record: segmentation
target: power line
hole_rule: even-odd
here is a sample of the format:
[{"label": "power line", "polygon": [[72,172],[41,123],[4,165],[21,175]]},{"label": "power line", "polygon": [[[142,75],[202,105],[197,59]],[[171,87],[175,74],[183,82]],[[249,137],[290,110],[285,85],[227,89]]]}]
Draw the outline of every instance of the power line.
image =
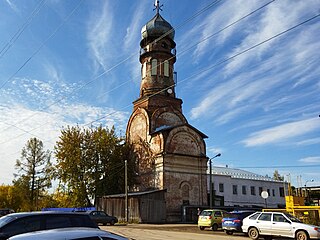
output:
[{"label": "power line", "polygon": [[5,54],[18,39],[31,22],[35,16],[39,13],[40,9],[43,7],[47,0],[42,0],[35,8],[25,22],[11,38],[4,46],[0,52],[0,60]]},{"label": "power line", "polygon": [[[97,76],[88,81],[72,91],[73,92],[77,91],[90,84],[99,78],[108,73],[125,62],[129,59],[134,56],[136,56],[136,53],[133,53],[133,54],[122,60],[107,70],[103,72]],[[215,0],[196,13],[179,25],[179,29],[180,28],[187,23],[201,14],[215,5],[221,1],[222,0]],[[47,106],[39,110],[42,111],[49,108],[65,99],[67,97],[63,97],[58,100]],[[23,68],[32,57],[30,57],[24,64],[24,65],[19,68],[16,72],[16,73],[11,76],[0,88],[0,89],[18,72]],[[12,126],[15,126],[37,115],[37,113],[34,114],[21,120]],[[167,35],[167,32],[157,39],[152,42],[154,42],[158,41]],[[116,88],[112,89],[112,91],[118,88],[119,84]],[[9,129],[10,128],[7,128],[2,131],[5,131]],[[31,130],[31,131],[36,129],[40,127],[38,127]],[[128,81],[123,84],[121,85],[123,85],[130,81]],[[79,4],[80,5],[81,1]]]},{"label": "power line", "polygon": [[[244,50],[237,53],[232,56],[222,60],[214,64],[207,68],[203,69],[200,71],[180,81],[181,82],[183,82],[199,74],[207,71],[224,63],[241,55],[259,46],[276,38],[306,23],[311,21],[316,18],[320,16],[320,14],[318,14],[294,26],[287,29],[271,37],[252,46]],[[118,109],[118,111],[114,111],[110,113],[96,119],[88,123],[83,125],[84,126],[88,126],[93,124],[94,123],[99,121],[104,118],[112,115],[119,111]],[[170,88],[175,86],[175,84],[172,85],[149,96],[148,97],[145,101],[149,98],[150,98],[165,91]],[[129,104],[119,109],[121,110],[125,109],[131,106],[131,104]],[[38,127],[36,128],[31,130],[31,131],[37,129]],[[268,2],[267,4],[263,6],[265,6],[269,4]],[[270,3],[273,2],[272,0]],[[257,11],[256,9],[254,12]]]},{"label": "power line", "polygon": [[80,6],[83,1],[84,0],[80,0],[78,4],[76,6],[71,12],[62,22],[53,32],[39,47],[16,71],[16,72],[11,75],[8,79],[1,84],[0,89],[1,90],[16,74],[21,71],[22,67],[23,69],[31,59],[39,52],[52,37],[59,31],[62,27],[70,18]]},{"label": "power line", "polygon": [[[308,22],[309,22],[320,16],[320,14],[318,14],[302,22],[298,23],[298,24],[283,31],[250,47],[242,51],[237,53],[230,57],[222,60],[212,65],[208,68],[202,70],[191,76],[180,81],[181,82],[183,82],[198,74],[209,70],[219,65],[237,57],[261,45],[285,34]],[[303,168],[310,167],[319,167],[320,165],[298,165],[294,166],[260,166],[262,167],[245,166],[240,168],[292,168],[296,168],[305,167]],[[110,116],[117,112],[115,111],[113,112],[108,114],[102,117],[90,122],[90,123],[85,125],[85,126],[91,124],[100,120],[108,116]],[[171,86],[148,97],[152,97],[166,90],[174,85]],[[122,108],[120,109],[128,108],[126,107],[131,106],[131,104]]]},{"label": "power line", "polygon": [[[269,38],[239,52],[214,64],[207,68],[203,69],[200,71],[180,81],[181,82],[183,82],[191,78],[209,70],[233,59],[257,47],[274,39],[281,36],[286,33],[306,23],[311,21],[316,18],[320,16],[320,14],[316,15],[285,30]],[[173,84],[173,85],[167,87],[167,88],[160,90],[157,92],[149,96],[145,99],[142,101],[147,101],[148,99],[165,91],[175,86],[177,84]],[[111,113],[97,119],[85,125],[89,125],[102,119],[107,116],[109,116],[117,112],[115,111]],[[121,110],[128,107],[129,106],[124,106],[126,107],[119,109]]]},{"label": "power line", "polygon": [[[209,70],[235,58],[261,45],[274,39],[308,22],[320,16],[320,14],[318,14],[298,24],[271,37],[252,46],[246,49],[216,63],[207,68],[203,69],[200,71],[180,81],[181,82],[183,82],[193,77]],[[96,122],[97,122],[106,117],[111,116],[119,111],[118,109],[118,111],[114,111],[110,113],[96,119],[86,124],[83,124],[83,126],[89,126]],[[145,101],[149,98],[150,98],[167,90],[170,88],[175,86],[175,84],[172,85],[149,96],[143,101]],[[119,109],[121,110],[125,109],[131,106],[131,104],[129,104]],[[269,4],[264,5],[265,6]]]},{"label": "power line", "polygon": [[[179,56],[183,53],[188,51],[194,47],[205,41],[206,41],[212,37],[217,35],[227,29],[238,23],[248,17],[252,15],[260,10],[264,8],[276,0],[273,0],[269,2],[260,7],[244,16],[235,21],[219,30],[216,32],[202,39],[198,42],[188,48],[185,49],[177,54],[177,56]],[[129,82],[130,81],[127,81],[123,83],[104,93],[104,94],[109,93],[119,88]],[[168,61],[174,58],[176,56],[174,56],[167,59]],[[160,62],[158,65],[153,68],[155,68],[159,67],[161,64]],[[96,98],[100,98],[103,96],[101,93],[101,95]],[[169,31],[171,33],[172,31],[173,30]],[[164,35],[168,35],[167,33]],[[160,40],[158,39],[157,39],[158,41]],[[197,13],[196,15],[198,15]]]}]

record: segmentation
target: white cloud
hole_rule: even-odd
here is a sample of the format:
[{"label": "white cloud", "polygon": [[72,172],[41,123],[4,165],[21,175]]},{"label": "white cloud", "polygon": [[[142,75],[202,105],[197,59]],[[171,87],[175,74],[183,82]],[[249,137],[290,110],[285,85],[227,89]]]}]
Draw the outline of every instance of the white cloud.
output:
[{"label": "white cloud", "polygon": [[221,154],[225,151],[221,148],[216,147],[212,147],[208,146],[207,149],[207,155],[209,158],[214,156],[219,153]]},{"label": "white cloud", "polygon": [[13,4],[11,0],[6,0],[7,3],[13,11],[18,12],[18,9],[14,3]]},{"label": "white cloud", "polygon": [[320,156],[315,156],[313,157],[308,157],[300,159],[299,162],[308,163],[320,163]]},{"label": "white cloud", "polygon": [[[72,92],[73,85],[64,83],[62,75],[55,67],[48,65],[46,68],[49,78],[49,82],[44,82],[36,79],[22,78],[16,78],[11,87],[11,88],[1,90],[2,102],[0,106],[0,126],[1,132],[0,147],[1,163],[0,174],[2,183],[10,184],[13,176],[15,162],[20,156],[20,152],[28,140],[32,137],[36,137],[43,141],[46,149],[52,150],[63,126],[78,124],[89,127],[91,122],[95,121],[97,118],[102,117],[99,121],[93,123],[93,126],[101,125],[110,127],[114,125],[117,131],[125,132],[126,124],[129,113],[106,107],[97,107],[82,103],[73,103],[69,93]],[[64,101],[55,102],[60,99]]]},{"label": "white cloud", "polygon": [[[319,73],[316,61],[313,61],[312,52],[316,49],[320,48],[320,42],[311,34],[316,31],[315,26],[310,26],[307,30],[297,34],[296,38],[286,41],[286,45],[275,47],[272,57],[268,56],[268,59],[261,61],[257,61],[246,68],[246,70],[233,76],[226,75],[224,79],[218,83],[215,82],[217,78],[207,77],[205,88],[208,93],[203,98],[198,105],[192,108],[191,115],[193,119],[198,118],[204,114],[214,116],[218,116],[217,122],[221,124],[232,120],[242,113],[239,109],[243,109],[245,104],[247,112],[257,109],[262,109],[265,111],[269,111],[277,109],[282,109],[296,101],[305,102],[314,97],[319,89],[315,80],[308,91],[300,92],[292,92],[296,86],[316,79]],[[290,89],[282,89],[283,84],[288,84],[293,87]],[[297,57],[299,54],[299,49],[304,49],[303,57]],[[302,110],[305,114],[309,104],[305,103]],[[295,110],[291,109],[290,113],[292,116]],[[301,36],[304,40],[299,41]],[[294,109],[298,109],[297,105]],[[311,71],[310,69],[316,69]]]},{"label": "white cloud", "polygon": [[[258,6],[263,5],[258,1],[251,1],[250,4],[245,4],[240,0],[235,0],[231,2],[225,1],[217,10],[213,12],[204,19],[199,27],[200,32],[195,36],[198,36],[200,40],[205,39],[209,37],[209,39],[204,41],[197,46],[193,54],[196,62],[204,55],[209,51],[211,51],[219,45],[223,44],[234,34],[246,26],[246,21],[242,21],[241,23],[231,27],[221,32],[217,35],[213,34],[249,13]],[[224,14],[226,13],[233,13],[231,14]],[[210,37],[213,35],[213,38]],[[223,9],[223,11],[220,10]],[[214,44],[211,43],[214,42]]]},{"label": "white cloud", "polygon": [[110,1],[105,1],[103,6],[99,10],[102,12],[95,12],[91,15],[91,19],[89,20],[87,28],[88,28],[87,36],[89,48],[92,57],[94,62],[96,73],[101,67],[104,71],[108,69],[109,60],[112,58],[113,54],[112,48],[113,36],[112,32],[113,22],[113,17],[112,13],[113,13],[112,9],[110,5]]},{"label": "white cloud", "polygon": [[313,138],[305,140],[298,142],[297,141],[297,145],[309,145],[320,144],[320,138]]},{"label": "white cloud", "polygon": [[135,40],[141,38],[140,32],[142,27],[146,22],[143,22],[145,19],[144,15],[140,13],[145,11],[149,8],[147,4],[145,4],[145,1],[139,1],[139,2],[133,14],[133,16],[131,20],[129,25],[126,30],[126,34],[124,40],[124,48],[128,50],[132,53],[132,50],[137,48]]},{"label": "white cloud", "polygon": [[[76,123],[83,124],[83,126],[89,127],[91,122],[100,117],[106,116],[92,125],[96,126],[101,124],[110,128],[114,125],[117,131],[124,133],[129,113],[113,110],[115,109],[94,107],[83,104],[67,104],[69,105],[53,106],[46,112],[44,112],[33,110],[21,105],[6,106],[0,105],[0,118],[1,140],[0,148],[1,160],[1,167],[0,171],[1,179],[3,183],[9,184],[13,178],[12,173],[15,171],[14,168],[15,161],[20,157],[20,152],[28,140],[32,137],[36,137],[44,142],[45,149],[53,150],[53,147],[59,136],[62,128],[68,125],[72,126]],[[12,123],[12,119],[16,119],[17,123]],[[21,118],[25,120],[20,122]]]},{"label": "white cloud", "polygon": [[309,119],[287,123],[274,127],[263,130],[253,133],[247,138],[242,141],[243,144],[248,147],[257,146],[268,144],[280,143],[286,141],[295,137],[301,136],[311,132],[317,129],[320,129],[320,122],[318,118],[313,118]]},{"label": "white cloud", "polygon": [[[46,149],[52,149],[53,141],[45,142],[48,140],[55,139],[59,133],[54,127],[58,119],[56,115],[49,116],[47,113],[35,111],[29,109],[21,105],[11,105],[6,107],[2,106],[0,109],[0,116],[1,142],[0,146],[1,162],[1,170],[0,168],[1,181],[8,184],[13,180],[13,176],[15,161],[20,158],[21,151],[27,141],[32,137],[36,137],[43,141]],[[22,117],[26,121],[20,121]],[[13,118],[17,122],[11,122]],[[29,116],[33,118],[28,120],[27,120]],[[41,128],[39,127],[35,128],[35,126],[39,126],[41,124]],[[50,122],[48,118],[52,118]]]},{"label": "white cloud", "polygon": [[[256,21],[254,25],[256,28],[249,31],[247,36],[243,39],[241,44],[232,51],[228,56],[231,56],[244,50],[285,30],[289,28],[302,21],[299,17],[301,18],[301,13],[311,11],[309,10],[313,8],[310,6],[318,7],[316,1],[310,1],[310,5],[307,5],[301,2],[297,2],[294,4],[290,4],[289,1],[277,1],[273,4],[270,4],[267,9],[264,13],[262,18]],[[268,54],[272,46],[273,50],[277,44],[283,36],[281,38],[277,38],[260,46],[252,51],[238,57],[227,65],[226,70],[227,73],[230,74],[236,71],[246,65],[248,65],[253,61],[249,59],[259,59],[264,54]],[[298,48],[298,51],[301,51],[301,48]]]},{"label": "white cloud", "polygon": [[139,41],[141,38],[140,32],[143,25],[146,24],[147,20],[146,21],[142,13],[140,12],[144,12],[149,8],[148,3],[147,5],[145,1],[139,1],[139,3],[133,13],[133,16],[129,26],[127,27],[126,32],[124,39],[123,49],[125,54],[130,56],[129,62],[128,62],[131,74],[131,78],[136,82],[140,82],[140,75],[141,77],[140,70],[141,66],[139,62],[139,61],[136,60],[136,54],[139,50]]}]

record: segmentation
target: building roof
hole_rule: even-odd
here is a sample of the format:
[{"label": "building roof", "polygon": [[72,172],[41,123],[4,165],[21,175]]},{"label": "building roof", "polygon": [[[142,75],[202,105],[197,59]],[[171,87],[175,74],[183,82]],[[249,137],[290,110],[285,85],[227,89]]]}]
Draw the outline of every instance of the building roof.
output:
[{"label": "building roof", "polygon": [[[154,190],[146,191],[132,192],[128,193],[128,197],[132,197],[145,195],[161,192],[165,191],[164,192],[168,191],[165,189],[161,189],[163,190]],[[116,194],[103,196],[103,198],[121,198],[125,197],[125,194],[123,193],[121,194]]]},{"label": "building roof", "polygon": [[221,167],[213,166],[212,169],[212,174],[216,175],[220,175],[229,176],[232,178],[237,178],[254,180],[269,181],[277,182],[281,182],[283,181],[279,181],[267,176],[264,176],[254,173],[240,169],[231,168],[227,167]]},{"label": "building roof", "polygon": [[184,124],[181,124],[173,126],[169,126],[165,125],[157,127],[154,132],[150,133],[152,134],[156,134],[154,133],[169,131],[175,128],[176,128],[180,127],[185,126],[190,128],[196,132],[203,138],[208,138],[208,136],[203,133],[196,128],[191,125],[187,123],[182,123]]}]

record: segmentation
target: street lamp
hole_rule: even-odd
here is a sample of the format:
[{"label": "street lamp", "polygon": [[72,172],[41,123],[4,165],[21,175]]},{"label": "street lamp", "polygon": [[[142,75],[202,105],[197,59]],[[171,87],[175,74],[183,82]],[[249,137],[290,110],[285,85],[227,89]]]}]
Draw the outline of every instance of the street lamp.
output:
[{"label": "street lamp", "polygon": [[310,179],[312,180],[307,180],[305,183],[304,188],[305,186],[305,195],[308,199],[308,204],[310,202],[309,195],[307,192],[307,183],[310,182],[314,182],[314,179]]},{"label": "street lamp", "polygon": [[212,190],[212,159],[217,158],[215,157],[220,157],[221,155],[221,153],[216,154],[214,157],[213,157],[209,159],[209,168],[210,166],[209,175],[210,177],[209,182],[210,186],[209,187],[210,202],[209,204],[211,209],[212,207],[213,196],[212,192],[213,188]]}]

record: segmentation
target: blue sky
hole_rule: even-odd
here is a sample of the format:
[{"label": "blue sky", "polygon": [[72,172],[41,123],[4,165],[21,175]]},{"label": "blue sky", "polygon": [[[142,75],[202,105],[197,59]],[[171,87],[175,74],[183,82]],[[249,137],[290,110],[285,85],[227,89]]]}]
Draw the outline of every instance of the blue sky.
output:
[{"label": "blue sky", "polygon": [[[183,112],[190,124],[206,134],[207,155],[211,157],[218,153],[223,155],[214,159],[214,165],[240,168],[271,177],[276,169],[296,186],[320,185],[320,56],[320,16],[250,50],[246,50],[319,14],[320,0],[282,0],[274,1],[252,0],[226,0],[220,1],[198,0],[164,0],[159,3],[164,5],[161,14],[175,29],[175,41],[177,45],[177,61],[174,67],[178,77],[176,88],[177,97],[183,99]],[[9,184],[13,178],[15,160],[20,157],[21,149],[32,136],[42,140],[46,149],[52,150],[63,126],[72,125],[86,126],[93,125],[115,126],[119,134],[124,134],[127,122],[133,107],[132,102],[139,97],[140,78],[139,47],[142,26],[154,16],[153,0],[90,1],[68,0],[0,0],[0,154],[1,158],[0,183]]]}]

